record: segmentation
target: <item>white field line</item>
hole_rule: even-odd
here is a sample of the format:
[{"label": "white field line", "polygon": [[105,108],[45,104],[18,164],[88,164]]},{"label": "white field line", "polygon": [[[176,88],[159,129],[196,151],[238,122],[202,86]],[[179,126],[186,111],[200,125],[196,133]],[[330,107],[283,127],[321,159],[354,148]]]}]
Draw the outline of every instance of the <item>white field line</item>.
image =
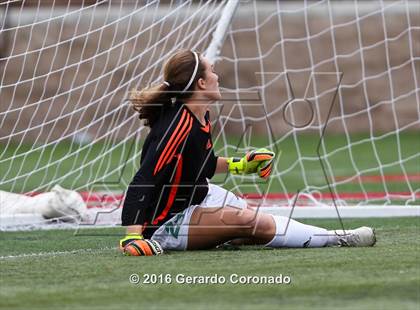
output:
[{"label": "white field line", "polygon": [[341,218],[381,218],[404,217],[420,217],[420,206],[400,206],[398,205],[394,206],[390,205],[388,206],[364,206],[358,207],[338,206],[337,209],[333,206],[302,207],[297,207],[293,209],[289,207],[283,207],[279,206],[273,207],[266,207],[259,209],[263,212],[275,215],[290,217],[296,219],[322,218],[323,219],[338,219],[338,213]]},{"label": "white field line", "polygon": [[80,249],[68,251],[57,251],[47,252],[31,253],[15,255],[1,256],[0,255],[0,260],[15,259],[30,257],[43,257],[50,256],[65,255],[83,253],[95,253],[113,250],[114,252],[116,249],[116,247],[104,247],[106,248],[92,249]]}]

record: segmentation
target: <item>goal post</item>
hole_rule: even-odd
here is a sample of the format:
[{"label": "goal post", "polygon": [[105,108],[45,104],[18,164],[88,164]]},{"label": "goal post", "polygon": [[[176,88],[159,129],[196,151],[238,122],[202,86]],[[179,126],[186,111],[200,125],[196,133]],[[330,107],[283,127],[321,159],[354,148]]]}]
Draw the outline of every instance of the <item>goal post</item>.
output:
[{"label": "goal post", "polygon": [[[300,205],[368,205],[413,207],[420,204],[420,112],[419,65],[420,4],[416,1],[217,1],[87,1],[77,4],[64,0],[47,5],[34,1],[2,1],[0,8],[0,190],[18,193],[35,193],[48,191],[57,185],[80,192],[85,199],[98,203],[119,201],[139,165],[142,143],[148,131],[140,122],[126,100],[128,91],[162,81],[162,66],[169,55],[178,49],[187,48],[201,51],[215,63],[224,99],[211,107],[216,151],[221,156],[244,152],[251,147],[266,147],[280,152],[269,183],[254,177],[217,176],[214,181],[238,193],[272,206],[289,206],[295,201]],[[97,193],[107,195],[99,199]]]},{"label": "goal post", "polygon": [[219,21],[215,31],[212,36],[212,40],[209,45],[205,52],[205,56],[208,58],[211,63],[215,63],[217,61],[217,57],[220,55],[224,40],[233,18],[239,4],[239,0],[232,0],[227,2],[225,7],[222,13]]}]

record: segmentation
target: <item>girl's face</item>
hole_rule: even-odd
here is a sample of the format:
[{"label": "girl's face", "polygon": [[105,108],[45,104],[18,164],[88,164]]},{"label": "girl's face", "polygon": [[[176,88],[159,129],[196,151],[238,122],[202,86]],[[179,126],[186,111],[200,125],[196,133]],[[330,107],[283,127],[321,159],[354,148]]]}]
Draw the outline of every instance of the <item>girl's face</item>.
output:
[{"label": "girl's face", "polygon": [[213,65],[204,57],[201,57],[201,60],[205,67],[204,79],[199,79],[197,85],[200,92],[208,99],[213,101],[220,100],[221,96],[219,88],[218,75],[215,73]]}]

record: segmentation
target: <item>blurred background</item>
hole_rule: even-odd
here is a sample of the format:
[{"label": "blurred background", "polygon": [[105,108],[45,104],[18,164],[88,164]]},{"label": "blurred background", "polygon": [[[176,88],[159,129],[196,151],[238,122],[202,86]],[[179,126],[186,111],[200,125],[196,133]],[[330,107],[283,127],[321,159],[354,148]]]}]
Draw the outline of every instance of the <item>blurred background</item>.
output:
[{"label": "blurred background", "polygon": [[[419,95],[420,24],[419,3],[414,1],[239,1],[215,67],[220,77],[223,99],[211,107],[215,147],[219,155],[242,153],[251,147],[265,146],[282,152],[272,182],[267,184],[254,179],[221,177],[214,181],[240,191],[282,193],[287,196],[299,189],[314,194],[329,192],[323,167],[335,193],[357,193],[357,203],[392,203],[395,198],[405,204],[416,203],[420,194],[420,104]],[[0,6],[0,189],[19,192],[48,190],[57,183],[79,191],[90,190],[123,191],[138,168],[142,142],[148,130],[138,119],[126,100],[128,91],[161,82],[162,66],[170,54],[182,47],[206,51],[227,1],[31,1],[3,1]]]}]

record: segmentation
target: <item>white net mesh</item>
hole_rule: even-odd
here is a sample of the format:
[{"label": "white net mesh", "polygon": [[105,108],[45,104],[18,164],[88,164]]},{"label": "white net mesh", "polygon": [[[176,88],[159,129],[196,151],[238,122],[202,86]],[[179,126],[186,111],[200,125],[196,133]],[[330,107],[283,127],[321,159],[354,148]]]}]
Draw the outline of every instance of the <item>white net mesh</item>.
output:
[{"label": "white net mesh", "polygon": [[[420,22],[418,3],[401,1],[335,2],[326,1],[300,2],[242,1],[236,12],[216,67],[224,90],[224,100],[212,108],[217,151],[221,155],[241,153],[250,146],[264,146],[283,151],[269,183],[262,183],[253,178],[215,178],[229,188],[246,192],[269,193],[280,199],[291,199],[297,189],[317,199],[334,197],[347,202],[390,204],[397,200],[405,204],[418,204],[420,192],[419,143],[420,113],[418,63],[420,56],[419,46]],[[101,1],[72,6],[70,1],[56,1],[45,7],[41,1],[8,1],[0,4],[0,71],[1,79],[0,110],[0,189],[14,192],[45,191],[57,184],[79,191],[123,192],[138,167],[142,141],[147,132],[124,100],[129,90],[160,81],[162,65],[169,54],[181,48],[206,50],[225,5],[225,1],[149,1],[145,2]]]},{"label": "white net mesh", "polygon": [[[249,181],[250,191],[262,193],[268,190],[279,194],[271,196],[289,201],[298,190],[313,199],[335,199],[344,204],[419,204],[420,192],[420,151],[419,50],[420,19],[418,2],[402,1],[359,1],[275,2],[270,3],[253,1],[240,5],[225,42],[221,59],[217,66],[221,71],[223,86],[241,103],[236,105],[228,101],[223,104],[223,109],[232,112],[225,127],[238,133],[271,136],[262,144],[282,151],[276,171],[268,186]],[[227,143],[223,150],[225,154],[232,153],[237,146]],[[243,185],[243,178],[234,184],[238,189]],[[247,143],[242,140],[238,143],[246,149]],[[226,120],[223,116],[219,122],[222,127]]]},{"label": "white net mesh", "polygon": [[127,178],[123,178],[121,174],[131,175],[138,164],[140,152],[137,144],[140,134],[146,132],[125,100],[129,90],[154,83],[160,78],[162,66],[168,55],[181,48],[204,49],[209,43],[224,2],[186,1],[168,1],[163,4],[157,1],[122,3],[124,2],[101,1],[85,6],[70,5],[72,1],[56,1],[54,6],[42,6],[42,1],[32,1],[32,5],[10,1],[0,5],[2,54],[0,60],[1,84],[0,137],[1,148],[0,157],[2,189],[16,192],[43,191],[58,183],[76,190],[85,190],[96,184],[108,184],[117,183],[120,188],[127,186]]}]

